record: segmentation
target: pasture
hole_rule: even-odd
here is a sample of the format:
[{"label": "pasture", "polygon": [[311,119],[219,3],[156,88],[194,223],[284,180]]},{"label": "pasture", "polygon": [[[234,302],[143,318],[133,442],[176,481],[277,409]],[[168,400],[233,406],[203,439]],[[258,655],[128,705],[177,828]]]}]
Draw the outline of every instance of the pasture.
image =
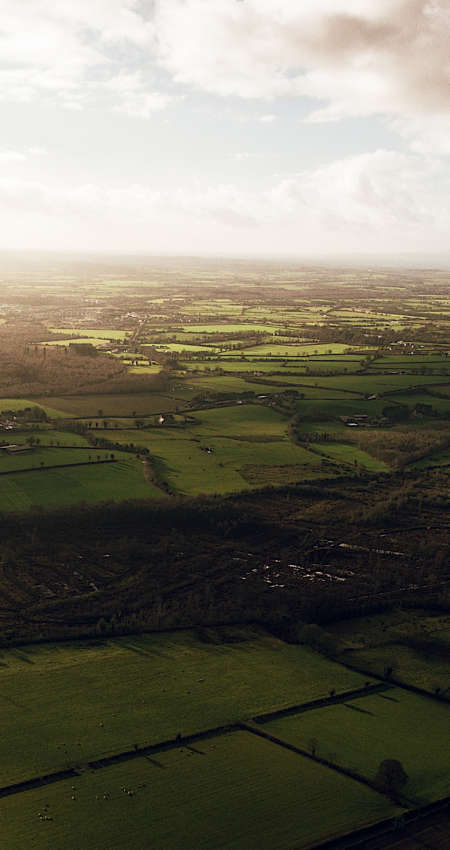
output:
[{"label": "pasture", "polygon": [[169,394],[165,395],[151,392],[144,392],[140,393],[129,393],[80,395],[42,398],[37,398],[35,402],[44,408],[44,400],[57,407],[59,416],[82,418],[86,417],[121,416],[129,417],[135,414],[139,416],[173,410],[176,408],[176,402]]},{"label": "pasture", "polygon": [[347,376],[341,375],[318,378],[308,377],[302,378],[302,382],[309,384],[319,383],[320,386],[357,392],[365,394],[386,393],[395,394],[395,391],[416,387],[422,387],[434,384],[445,384],[443,377],[439,375],[385,374],[381,375],[375,374],[365,374],[363,375],[351,375]]},{"label": "pasture", "polygon": [[204,324],[191,324],[183,326],[183,331],[194,333],[210,334],[221,333],[266,333],[275,334],[279,326],[270,324],[248,323],[228,323],[220,321],[216,323]]},{"label": "pasture", "polygon": [[[0,451],[0,472],[12,472],[24,469],[58,466],[68,464],[84,464],[92,461],[111,460],[111,451],[91,447],[87,449],[82,447],[76,448],[52,447],[48,445],[30,448],[16,454],[9,454],[4,451]],[[114,454],[115,458],[129,459],[125,452],[116,451]]]},{"label": "pasture", "polygon": [[358,349],[363,353],[370,349],[365,346],[350,346],[340,343],[326,343],[322,344],[316,343],[309,343],[299,344],[294,342],[291,344],[278,344],[275,337],[274,342],[255,345],[245,349],[245,355],[264,355],[262,356],[272,355],[275,357],[294,357],[318,354],[342,354],[350,350]]},{"label": "pasture", "polygon": [[[26,511],[36,507],[51,508],[83,502],[93,504],[104,501],[121,501],[127,499],[163,498],[165,494],[144,479],[143,465],[131,455],[126,455],[133,460],[124,460],[108,464],[94,464],[58,469],[38,469],[16,475],[6,475],[1,477],[0,501],[0,510]],[[94,448],[92,452],[93,458],[98,453]]]},{"label": "pasture", "polygon": [[14,430],[10,433],[11,443],[23,444],[27,443],[30,439],[38,443],[42,446],[89,446],[87,439],[82,435],[75,432],[59,430],[50,426],[44,426],[37,428],[32,428],[24,430]]},{"label": "pasture", "polygon": [[408,775],[408,780],[403,793],[417,805],[445,797],[450,791],[450,778],[448,768],[448,748],[445,743],[448,739],[449,706],[395,687],[382,693],[366,696],[340,704],[328,706],[288,717],[271,721],[263,726],[265,730],[292,744],[308,750],[312,739],[317,741],[316,754],[336,764],[353,769],[370,779],[375,779],[378,766],[383,759],[399,759]]},{"label": "pasture", "polygon": [[412,468],[419,469],[423,469],[431,467],[450,467],[450,446],[446,446],[448,447],[432,453],[410,465]]},{"label": "pasture", "polygon": [[61,328],[49,327],[50,331],[55,334],[77,335],[92,338],[103,339],[103,341],[114,340],[124,340],[129,332],[123,330],[113,329],[83,328],[77,327]]},{"label": "pasture", "polygon": [[181,428],[153,428],[148,430],[112,431],[102,429],[101,433],[107,438],[123,444],[132,443],[137,447],[147,448],[153,458],[160,462],[160,473],[176,491],[192,495],[202,493],[224,493],[242,490],[252,486],[260,486],[253,478],[252,469],[268,467],[264,483],[271,483],[271,469],[293,467],[298,478],[323,477],[324,473],[321,456],[293,443],[287,436],[288,421],[284,416],[270,408],[261,405],[245,404],[194,411],[194,423]]},{"label": "pasture", "polygon": [[354,468],[359,467],[370,472],[389,472],[389,466],[385,463],[379,460],[350,443],[333,443],[328,441],[323,443],[318,442],[314,442],[313,446],[314,450],[318,451],[325,457],[339,465],[353,466]]},{"label": "pasture", "polygon": [[[161,464],[160,475],[179,493],[190,495],[237,492],[250,486],[250,482],[246,475],[246,468],[256,465],[272,467],[276,465],[295,467],[301,480],[300,467],[304,477],[321,477],[321,458],[302,447],[295,445],[287,439],[257,439],[244,435],[214,436],[214,432],[207,429],[203,433],[200,425],[197,430],[189,428],[181,430],[124,431],[110,432],[110,438],[120,443],[133,443],[137,447],[148,448],[152,457]],[[106,430],[104,436],[109,437]]]},{"label": "pasture", "polygon": [[[325,839],[393,815],[399,811],[383,796],[347,778],[249,733],[239,731],[201,741],[191,748],[179,748],[155,754],[154,759],[142,757],[60,782],[48,787],[0,800],[0,825],[9,850],[20,850],[32,846],[36,850],[113,848],[169,850],[262,850],[308,848]],[[41,822],[38,813],[44,811],[53,819]],[[327,817],[322,816],[326,805]]]},{"label": "pasture", "polygon": [[0,398],[0,414],[6,412],[16,412],[39,407],[51,419],[64,418],[65,414],[63,410],[47,405],[48,399],[46,398],[39,399],[7,398]]},{"label": "pasture", "polygon": [[214,644],[201,642],[192,632],[158,633],[93,642],[33,645],[3,651],[0,656],[0,721],[9,734],[2,737],[0,745],[1,785],[134,748],[134,744],[147,745],[231,723],[260,713],[326,696],[331,688],[341,691],[363,686],[365,677],[326,659],[305,647],[288,645],[265,633],[242,629],[243,642]]},{"label": "pasture", "polygon": [[52,340],[39,342],[39,346],[49,346],[53,347],[56,346],[67,347],[72,344],[89,344],[95,347],[102,346],[109,341],[103,337],[84,336],[81,338],[72,338]]}]

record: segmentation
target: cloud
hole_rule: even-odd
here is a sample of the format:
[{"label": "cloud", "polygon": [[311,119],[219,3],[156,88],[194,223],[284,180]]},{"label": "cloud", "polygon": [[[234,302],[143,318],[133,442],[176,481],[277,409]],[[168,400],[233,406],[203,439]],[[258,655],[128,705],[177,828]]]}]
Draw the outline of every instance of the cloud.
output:
[{"label": "cloud", "polygon": [[[14,0],[0,0],[0,100],[26,103],[36,100],[47,100],[69,109],[78,110],[101,103],[107,108],[119,108],[128,113],[145,117],[168,104],[171,99],[156,91],[149,81],[137,80],[140,73],[135,71],[136,63],[148,64],[148,55],[154,34],[153,25],[147,16],[137,10],[136,0],[62,0],[56,3],[51,0],[24,0],[19,4]],[[135,85],[122,88],[115,86],[119,78],[124,79],[134,77]]]},{"label": "cloud", "polygon": [[179,82],[220,95],[235,95],[248,98],[274,98],[280,96],[305,96],[321,100],[325,105],[314,112],[310,120],[331,120],[351,115],[421,113],[443,112],[450,106],[449,55],[450,12],[443,0],[304,0],[246,0],[243,4],[224,0],[156,0],[155,24],[160,61]]},{"label": "cloud", "polygon": [[156,190],[150,185],[139,183],[123,187],[93,183],[52,186],[37,181],[15,180],[8,176],[0,181],[0,211],[5,212],[0,245],[13,245],[20,232],[20,245],[52,247],[56,236],[58,244],[71,249],[83,249],[91,246],[119,250],[196,250],[257,251],[298,254],[325,251],[366,251],[446,250],[450,224],[449,181],[439,166],[416,155],[380,150],[373,153],[350,157],[276,181],[269,189],[251,191],[232,184],[217,183]]},{"label": "cloud", "polygon": [[0,150],[0,164],[7,163],[13,163],[22,162],[26,160],[27,158],[26,154],[20,151],[10,150],[6,149]]},{"label": "cloud", "polygon": [[276,121],[277,117],[275,114],[271,113],[267,113],[267,114],[260,115],[258,119],[261,123],[271,123],[275,121]]},{"label": "cloud", "polygon": [[[98,105],[145,118],[171,104],[174,94],[153,82],[162,68],[183,93],[186,88],[219,95],[270,100],[280,97],[306,97],[312,100],[309,122],[337,120],[350,116],[380,114],[395,118],[407,116],[447,115],[450,104],[450,10],[446,0],[301,0],[161,0],[33,0],[0,0],[0,99],[27,102],[40,97],[74,110]],[[262,123],[275,120],[273,111],[261,114]],[[135,87],[116,85],[134,79]]]}]

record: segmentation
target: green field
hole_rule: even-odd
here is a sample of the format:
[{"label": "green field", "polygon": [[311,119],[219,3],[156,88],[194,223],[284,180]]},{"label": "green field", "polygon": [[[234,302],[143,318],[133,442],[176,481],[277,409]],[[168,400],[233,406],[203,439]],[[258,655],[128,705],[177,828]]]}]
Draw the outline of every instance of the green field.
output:
[{"label": "green field", "polygon": [[[111,451],[92,447],[88,450],[81,448],[62,448],[46,446],[39,446],[14,454],[9,454],[4,451],[0,451],[0,472],[10,472],[23,469],[34,468],[57,466],[68,464],[82,464],[98,460],[111,460]],[[115,458],[128,460],[129,456],[124,452],[114,451]]]},{"label": "green field", "polygon": [[114,329],[82,328],[61,328],[49,327],[50,331],[55,334],[75,334],[91,338],[93,337],[98,339],[109,340],[124,340],[127,334],[127,331]]},{"label": "green field", "polygon": [[46,341],[39,342],[39,346],[60,346],[67,347],[72,344],[89,344],[96,347],[103,345],[108,341],[103,337],[95,337],[87,336],[80,338],[75,338],[61,339]]},{"label": "green field", "polygon": [[433,384],[443,384],[443,376],[429,376],[407,374],[403,375],[388,374],[384,375],[364,374],[366,375],[333,376],[317,378],[310,377],[301,378],[305,384],[314,384],[316,381],[320,386],[357,392],[370,394],[375,393],[385,393],[390,392],[395,393],[396,390],[412,387],[421,387]]},{"label": "green field", "polygon": [[158,364],[151,365],[132,366],[128,369],[130,374],[158,374],[162,370],[162,366]]},{"label": "green field", "polygon": [[87,439],[81,434],[75,432],[58,430],[48,425],[44,425],[38,428],[34,428],[19,430],[13,430],[4,436],[13,444],[22,444],[26,443],[31,439],[38,440],[40,445],[50,446],[48,445],[73,446],[89,446]]},{"label": "green field", "polygon": [[[36,403],[43,407],[45,400],[58,407],[58,416],[90,417],[103,416],[131,416],[134,410],[137,415],[151,414],[166,411],[175,410],[176,402],[171,396],[147,392],[131,394],[102,394],[67,396],[42,398],[36,399]],[[28,400],[27,405],[31,405]]]},{"label": "green field", "polygon": [[366,470],[372,472],[389,472],[389,468],[387,464],[373,457],[366,452],[349,443],[333,443],[328,441],[323,443],[318,442],[314,442],[313,448],[335,463],[361,467]]},{"label": "green field", "polygon": [[[148,448],[152,457],[164,464],[162,476],[178,492],[191,495],[203,493],[227,493],[247,489],[253,480],[245,475],[248,468],[268,466],[267,484],[271,483],[270,470],[275,465],[296,467],[298,479],[324,476],[320,457],[287,440],[261,441],[240,439],[236,437],[215,437],[206,433],[201,438],[191,436],[188,429],[180,431],[160,431],[155,429],[150,432],[110,432],[110,438],[125,443],[133,442],[135,446]],[[251,486],[261,486],[255,482]]]},{"label": "green field", "polygon": [[[296,343],[288,344],[277,344],[275,337],[274,342],[249,347],[245,349],[245,356],[250,355],[263,356],[272,355],[275,357],[294,357],[318,354],[343,354],[351,348],[347,345],[339,343],[332,343],[318,344],[314,343],[300,344]],[[360,349],[363,354],[368,348],[361,346],[355,346],[350,350]]]},{"label": "green field", "polygon": [[[408,407],[413,408],[418,404],[422,404],[430,406],[440,413],[450,413],[450,398],[441,398],[425,392],[419,393],[414,392],[390,397],[389,402],[392,400],[401,404],[406,404]],[[446,387],[438,387],[435,391],[440,392]]]},{"label": "green field", "polygon": [[238,491],[253,486],[260,486],[261,474],[256,482],[252,473],[254,468],[268,467],[264,483],[271,484],[271,472],[274,467],[294,467],[297,479],[325,476],[321,456],[293,443],[287,436],[287,419],[272,409],[260,405],[244,404],[220,408],[194,411],[195,423],[181,428],[154,428],[146,430],[115,431],[101,430],[102,434],[111,440],[124,444],[130,443],[148,449],[152,457],[163,462],[162,475],[178,492],[191,494]]},{"label": "green field", "polygon": [[341,704],[320,708],[297,715],[271,721],[263,726],[264,730],[307,750],[311,739],[317,739],[317,755],[342,766],[351,768],[370,779],[374,779],[380,762],[385,759],[398,759],[402,764],[409,778],[404,790],[405,795],[416,803],[423,803],[442,798],[450,792],[448,733],[450,712],[448,706],[398,688],[393,688],[381,694],[367,696]]},{"label": "green field", "polygon": [[182,362],[180,367],[192,370],[213,372],[218,369],[228,372],[249,374],[251,376],[258,373],[304,374],[308,366],[313,371],[353,372],[361,369],[359,357],[353,357],[336,355],[336,357],[310,357],[302,359],[283,360],[277,359],[268,360],[236,359],[227,359],[222,357],[221,359],[194,360]]},{"label": "green field", "polygon": [[[75,504],[82,502],[93,504],[104,501],[119,501],[127,499],[161,498],[165,495],[153,485],[145,480],[142,464],[134,459],[107,464],[95,464],[69,468],[31,471],[15,475],[6,475],[1,477],[0,501],[0,510],[12,510],[25,511],[37,506],[49,508]],[[98,453],[103,454],[102,450],[93,449],[92,454],[94,458]]]},{"label": "green field", "polygon": [[165,344],[156,343],[153,347],[159,351],[180,352],[186,351],[189,352],[206,353],[213,352],[216,350],[210,346],[190,343],[163,343]]},{"label": "green field", "polygon": [[247,333],[251,332],[268,333],[274,334],[279,326],[270,324],[246,323],[226,323],[219,322],[208,324],[191,324],[183,326],[183,331],[197,333]]},{"label": "green field", "polygon": [[64,411],[56,408],[47,404],[48,398],[36,399],[10,398],[0,398],[0,413],[4,411],[12,411],[16,412],[25,410],[28,408],[40,407],[46,413],[49,418],[63,418],[65,415]]},{"label": "green field", "polygon": [[9,731],[0,741],[1,784],[17,781],[52,770],[62,769],[69,763],[81,763],[112,753],[132,749],[135,744],[149,744],[229,723],[263,712],[324,696],[334,687],[338,692],[361,686],[365,677],[323,658],[307,648],[287,645],[272,637],[247,631],[247,641],[229,644],[204,644],[191,633],[154,634],[95,643],[29,645],[17,650],[5,650],[0,657],[0,717],[3,728]]},{"label": "green field", "polygon": [[251,392],[255,393],[255,395],[277,393],[282,392],[284,387],[269,383],[260,384],[244,378],[232,376],[211,376],[203,375],[200,377],[195,377],[187,376],[185,379],[187,387],[192,389],[196,395],[197,394],[207,391],[220,394],[239,394]]},{"label": "green field", "polygon": [[[34,850],[114,848],[168,850],[288,850],[312,847],[317,842],[399,813],[383,796],[322,766],[246,732],[235,732],[199,742],[192,749],[182,748],[155,754],[155,761],[140,758],[96,771],[85,772],[74,780],[66,780],[45,788],[0,800],[0,825],[7,850]],[[51,821],[40,821],[39,812],[47,811]]]}]

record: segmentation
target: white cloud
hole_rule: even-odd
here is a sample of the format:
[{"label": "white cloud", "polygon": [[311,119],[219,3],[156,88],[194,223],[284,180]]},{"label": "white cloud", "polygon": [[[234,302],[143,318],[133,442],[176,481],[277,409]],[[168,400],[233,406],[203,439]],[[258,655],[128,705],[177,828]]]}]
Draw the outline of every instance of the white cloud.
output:
[{"label": "white cloud", "polygon": [[[171,95],[155,89],[150,69],[161,65],[180,84],[209,93],[270,100],[281,96],[306,97],[319,102],[312,109],[309,121],[335,120],[351,115],[382,114],[392,116],[438,115],[447,113],[450,105],[450,10],[445,0],[301,0],[163,0],[25,0],[0,0],[0,34],[1,40],[0,99],[27,102],[37,97],[56,99],[66,108],[81,109],[105,98],[105,84],[112,83],[108,92],[116,98],[113,107],[143,118],[171,103]],[[134,77],[137,81],[134,90],[113,85]],[[260,116],[262,123],[273,121],[276,116],[271,111]]]},{"label": "white cloud", "polygon": [[277,117],[275,114],[271,113],[267,113],[267,114],[260,115],[258,120],[263,123],[271,123],[275,121],[276,121]]},{"label": "white cloud", "polygon": [[441,112],[450,106],[449,67],[449,51],[450,12],[443,0],[301,0],[249,0],[239,3],[228,0],[156,0],[155,24],[161,61],[178,81],[215,94],[265,98],[303,95],[324,100],[325,106],[314,113],[314,120],[328,120],[350,115],[378,113]]},{"label": "white cloud", "polygon": [[108,247],[118,250],[147,250],[151,241],[151,250],[204,250],[206,245],[213,250],[306,253],[323,250],[399,251],[424,249],[445,250],[450,223],[448,179],[438,167],[418,156],[381,150],[374,153],[350,157],[276,182],[269,190],[250,191],[231,184],[219,184],[158,190],[141,183],[120,187],[92,183],[75,186],[50,186],[42,183],[14,180],[10,177],[0,180],[0,213],[4,220],[0,233],[5,248],[15,232],[16,220],[21,221],[20,238],[22,243],[51,247],[56,234],[61,245],[60,229],[67,233],[62,242],[67,248]]},{"label": "white cloud", "polygon": [[0,164],[7,163],[13,163],[22,162],[26,160],[27,158],[26,154],[20,151],[11,150],[5,149],[0,149]]},{"label": "white cloud", "polygon": [[405,116],[391,121],[391,128],[407,140],[411,150],[421,155],[450,156],[450,116],[438,116],[428,116],[425,121],[416,116]]}]

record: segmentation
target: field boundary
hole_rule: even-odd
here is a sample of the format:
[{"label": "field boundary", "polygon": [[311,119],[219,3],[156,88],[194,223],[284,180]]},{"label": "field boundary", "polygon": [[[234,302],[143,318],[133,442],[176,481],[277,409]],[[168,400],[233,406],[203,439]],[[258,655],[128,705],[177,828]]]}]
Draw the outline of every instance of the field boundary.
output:
[{"label": "field boundary", "polygon": [[362,697],[371,695],[392,689],[394,685],[380,682],[367,685],[367,686],[326,697],[321,698],[307,702],[255,716],[252,719],[254,723],[260,724],[264,724],[273,720],[292,715],[301,713],[319,708],[341,703]]},{"label": "field boundary", "polygon": [[263,738],[281,747],[297,754],[336,772],[362,784],[368,787],[373,791],[383,796],[387,796],[393,803],[405,809],[409,809],[410,803],[405,797],[392,791],[390,793],[378,786],[375,782],[352,769],[330,761],[301,748],[265,731],[250,723],[242,723],[241,728],[246,731]]},{"label": "field boundary", "polygon": [[88,466],[92,466],[102,464],[108,464],[121,462],[119,459],[108,459],[110,458],[102,460],[82,461],[74,463],[57,464],[26,468],[14,470],[0,471],[0,475],[4,476],[11,475],[15,475],[23,473],[36,472],[44,472],[46,471],[71,467]]}]

